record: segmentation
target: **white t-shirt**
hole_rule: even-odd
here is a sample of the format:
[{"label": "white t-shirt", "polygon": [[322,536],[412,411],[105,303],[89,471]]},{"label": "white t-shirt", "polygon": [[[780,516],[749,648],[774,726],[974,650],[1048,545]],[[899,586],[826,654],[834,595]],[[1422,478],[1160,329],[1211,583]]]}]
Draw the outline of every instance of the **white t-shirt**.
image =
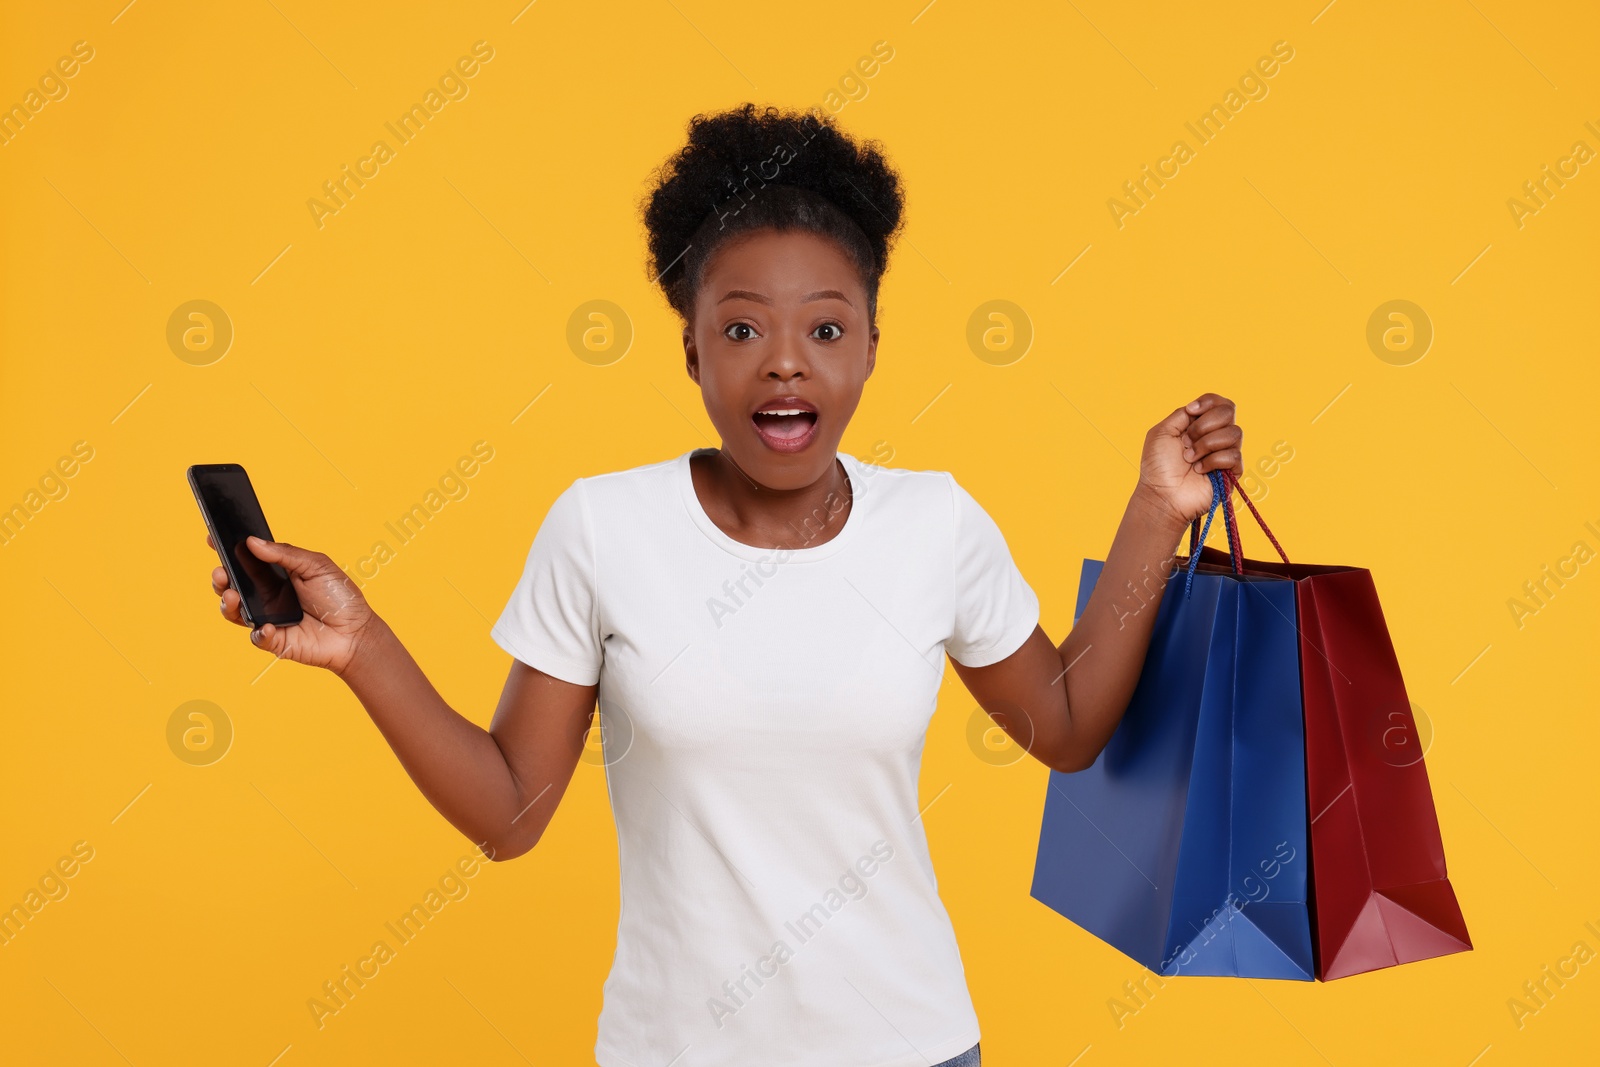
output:
[{"label": "white t-shirt", "polygon": [[[690,451],[670,460],[577,480],[552,503],[492,637],[515,658],[575,685],[597,683],[608,791],[617,826],[621,885],[616,954],[604,990],[594,1057],[602,1067],[924,1067],[969,1049],[981,1037],[954,932],[940,898],[918,807],[920,756],[948,653],[964,665],[991,665],[1019,648],[1037,625],[1040,607],[993,520],[947,472],[885,469],[839,453],[854,492],[851,513],[834,538],[792,550],[758,548],[733,540],[712,522],[694,493]],[[794,535],[800,545],[816,538],[820,517]]]}]

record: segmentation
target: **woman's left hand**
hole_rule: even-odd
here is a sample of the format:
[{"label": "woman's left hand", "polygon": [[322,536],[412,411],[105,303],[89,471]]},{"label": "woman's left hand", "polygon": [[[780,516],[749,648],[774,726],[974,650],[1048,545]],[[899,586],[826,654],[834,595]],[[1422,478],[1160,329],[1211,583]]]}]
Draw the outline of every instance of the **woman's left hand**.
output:
[{"label": "woman's left hand", "polygon": [[1167,507],[1184,526],[1208,512],[1213,496],[1209,473],[1214,470],[1232,470],[1237,476],[1242,470],[1242,430],[1235,422],[1236,407],[1230,399],[1208,392],[1175,411],[1148,432],[1141,460],[1139,489]]}]

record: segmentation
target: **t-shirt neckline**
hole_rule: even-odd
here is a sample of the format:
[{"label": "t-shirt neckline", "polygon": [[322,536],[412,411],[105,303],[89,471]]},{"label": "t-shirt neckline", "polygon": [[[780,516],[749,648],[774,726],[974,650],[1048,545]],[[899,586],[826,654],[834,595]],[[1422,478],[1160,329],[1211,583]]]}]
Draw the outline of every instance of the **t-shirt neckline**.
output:
[{"label": "t-shirt neckline", "polygon": [[830,557],[844,548],[863,522],[864,484],[855,457],[843,452],[835,453],[851,485],[852,504],[843,526],[833,538],[821,544],[797,548],[773,548],[748,545],[733,538],[716,525],[704,509],[695,491],[692,478],[691,457],[697,453],[715,451],[711,448],[694,448],[680,455],[676,463],[675,473],[685,510],[691,520],[711,542],[730,554],[749,561],[792,562],[810,562]]}]

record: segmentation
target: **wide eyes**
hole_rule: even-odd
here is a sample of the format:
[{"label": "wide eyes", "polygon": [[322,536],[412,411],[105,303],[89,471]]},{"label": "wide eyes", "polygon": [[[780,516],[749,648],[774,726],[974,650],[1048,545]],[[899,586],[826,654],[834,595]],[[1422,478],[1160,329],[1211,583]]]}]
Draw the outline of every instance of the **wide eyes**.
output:
[{"label": "wide eyes", "polygon": [[[725,328],[724,336],[733,341],[745,341],[755,337],[754,327],[749,323],[740,321],[731,323]],[[811,336],[821,341],[829,342],[838,340],[843,334],[843,327],[835,322],[825,322],[820,324],[812,331]]]}]

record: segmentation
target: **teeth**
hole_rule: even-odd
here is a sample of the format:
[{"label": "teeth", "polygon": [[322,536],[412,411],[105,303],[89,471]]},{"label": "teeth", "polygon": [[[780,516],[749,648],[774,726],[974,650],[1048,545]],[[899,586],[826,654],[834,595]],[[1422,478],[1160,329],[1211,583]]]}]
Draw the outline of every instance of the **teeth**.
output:
[{"label": "teeth", "polygon": [[756,413],[760,414],[764,414],[784,416],[795,415],[806,413],[801,409],[764,409]]}]

